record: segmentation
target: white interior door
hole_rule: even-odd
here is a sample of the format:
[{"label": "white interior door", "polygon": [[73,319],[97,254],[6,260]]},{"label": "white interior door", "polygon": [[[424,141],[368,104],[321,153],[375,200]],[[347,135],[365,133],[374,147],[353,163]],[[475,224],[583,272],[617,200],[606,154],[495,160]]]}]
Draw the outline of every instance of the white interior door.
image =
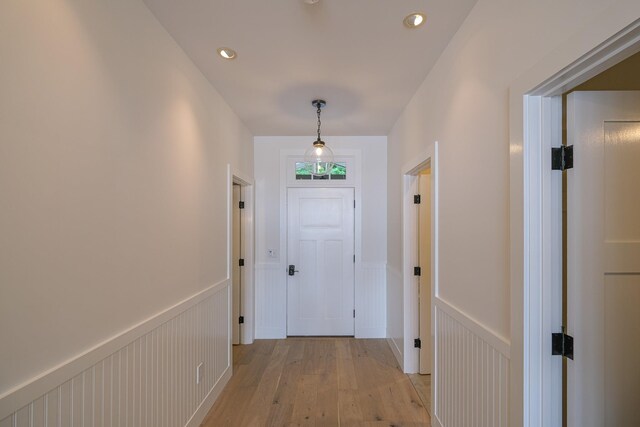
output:
[{"label": "white interior door", "polygon": [[291,336],[354,335],[354,190],[350,188],[289,188],[288,193],[288,264],[294,268],[294,275],[288,275],[287,334]]},{"label": "white interior door", "polygon": [[421,274],[419,278],[419,314],[420,320],[419,327],[421,344],[419,360],[419,370],[420,374],[431,374],[431,176],[429,172],[419,174],[419,193],[421,197],[421,202],[419,205],[419,265],[421,268]]},{"label": "white interior door", "polygon": [[574,361],[569,360],[567,370],[567,420],[569,426],[590,427],[640,426],[640,92],[574,92],[568,96],[568,143],[574,146],[574,168],[567,171],[567,332],[574,337]]},{"label": "white interior door", "polygon": [[239,320],[241,313],[241,269],[239,261],[241,257],[241,213],[239,205],[241,198],[241,186],[237,184],[233,184],[232,211],[232,229],[233,233],[232,240],[232,323],[232,344],[240,344],[240,325]]}]

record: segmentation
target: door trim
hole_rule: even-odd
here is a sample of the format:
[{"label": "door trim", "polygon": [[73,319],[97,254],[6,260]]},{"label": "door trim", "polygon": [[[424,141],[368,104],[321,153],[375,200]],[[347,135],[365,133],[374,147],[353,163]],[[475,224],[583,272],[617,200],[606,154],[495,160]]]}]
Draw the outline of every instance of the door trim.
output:
[{"label": "door trim", "polygon": [[[231,280],[233,256],[232,250],[233,230],[232,214],[233,194],[233,184],[239,184],[242,188],[242,196],[246,205],[241,212],[242,241],[241,245],[245,262],[243,274],[241,276],[241,308],[245,323],[241,326],[240,339],[240,344],[253,344],[255,333],[255,320],[254,259],[254,241],[255,237],[254,220],[254,184],[252,179],[246,174],[234,168],[228,163],[227,168],[227,272],[227,279]],[[232,334],[232,322],[239,320],[229,318],[229,338]],[[229,312],[232,317],[232,302],[230,298],[229,303]]]},{"label": "door trim", "polygon": [[[570,39],[515,82],[510,88],[510,237],[511,325],[512,359],[511,368],[510,425],[539,426],[562,425],[561,362],[552,356],[549,350],[551,333],[557,331],[561,314],[561,305],[556,297],[561,290],[561,263],[556,261],[561,249],[561,202],[557,175],[552,173],[550,166],[550,147],[561,145],[561,95],[640,50],[640,19],[633,20],[629,4],[618,4],[612,7],[595,22]],[[580,58],[568,64],[565,58]]]}]

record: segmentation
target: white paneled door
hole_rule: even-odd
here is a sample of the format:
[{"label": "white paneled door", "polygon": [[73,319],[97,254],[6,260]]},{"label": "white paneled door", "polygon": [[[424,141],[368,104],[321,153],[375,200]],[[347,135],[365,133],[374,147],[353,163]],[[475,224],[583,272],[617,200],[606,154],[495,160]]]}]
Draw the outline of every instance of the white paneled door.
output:
[{"label": "white paneled door", "polygon": [[568,142],[574,146],[574,168],[567,171],[567,330],[574,338],[574,360],[567,360],[567,419],[569,427],[636,426],[640,421],[640,139],[640,92],[573,92],[568,99]]},{"label": "white paneled door", "polygon": [[350,188],[289,188],[288,193],[288,237],[287,254],[289,269],[287,285],[287,335],[292,336],[354,336],[354,190]]}]

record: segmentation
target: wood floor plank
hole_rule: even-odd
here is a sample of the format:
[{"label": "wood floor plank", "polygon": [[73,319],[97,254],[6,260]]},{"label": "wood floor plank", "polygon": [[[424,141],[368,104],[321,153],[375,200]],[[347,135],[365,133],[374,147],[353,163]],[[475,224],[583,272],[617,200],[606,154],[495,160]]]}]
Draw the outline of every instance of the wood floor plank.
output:
[{"label": "wood floor plank", "polygon": [[323,361],[324,367],[320,370],[317,401],[315,411],[316,426],[334,426],[339,425],[338,384],[338,376],[336,350],[336,345],[333,341],[325,344],[324,350],[325,356]]},{"label": "wood floor plank", "polygon": [[292,415],[298,377],[302,375],[305,351],[305,340],[294,339],[289,341],[289,350],[286,362],[270,407],[266,425],[271,426],[283,426],[288,425]]},{"label": "wood floor plank", "polygon": [[338,391],[339,422],[340,426],[346,425],[347,426],[354,425],[364,419],[360,407],[356,390],[348,389]]},{"label": "wood floor plank", "polygon": [[429,413],[431,413],[431,375],[409,374],[409,377],[424,406]]},{"label": "wood floor plank", "polygon": [[296,395],[293,407],[293,411],[291,417],[291,421],[289,425],[294,426],[310,426],[315,425],[315,416],[314,411],[317,403],[319,380],[319,375],[310,375],[307,374],[300,376],[296,389]]},{"label": "wood floor plank", "polygon": [[244,425],[253,426],[264,425],[267,419],[285,364],[289,349],[289,347],[282,341],[276,345],[268,365],[264,372],[262,377],[249,404],[250,411],[246,411],[242,423]]},{"label": "wood floor plank", "polygon": [[291,338],[284,340],[260,340],[251,345],[234,347],[234,374],[201,425],[207,427],[222,426],[328,426],[374,426],[430,426],[429,415],[408,376],[402,373],[386,341],[328,337],[324,338]]},{"label": "wood floor plank", "polygon": [[336,342],[337,367],[338,381],[338,390],[353,390],[357,389],[358,385],[357,383],[351,350],[350,342],[346,340],[340,340]]}]

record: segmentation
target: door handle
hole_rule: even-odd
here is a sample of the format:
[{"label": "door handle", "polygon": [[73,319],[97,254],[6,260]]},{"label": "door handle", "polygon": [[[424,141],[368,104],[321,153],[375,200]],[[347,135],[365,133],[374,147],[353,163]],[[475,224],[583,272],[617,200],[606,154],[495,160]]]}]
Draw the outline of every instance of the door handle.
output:
[{"label": "door handle", "polygon": [[300,271],[296,270],[295,269],[295,265],[289,265],[288,270],[288,275],[290,276],[294,276],[295,273]]}]

